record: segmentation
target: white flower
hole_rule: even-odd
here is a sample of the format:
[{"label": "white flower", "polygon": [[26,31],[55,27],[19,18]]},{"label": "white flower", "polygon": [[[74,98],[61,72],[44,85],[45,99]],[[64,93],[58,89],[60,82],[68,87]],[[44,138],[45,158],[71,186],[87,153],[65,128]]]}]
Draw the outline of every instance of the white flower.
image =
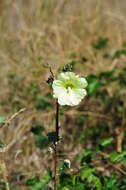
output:
[{"label": "white flower", "polygon": [[58,103],[61,105],[65,105],[72,106],[78,105],[82,99],[86,96],[87,92],[86,93],[85,87],[87,86],[87,82],[85,78],[79,76],[72,72],[63,72],[58,75],[58,79],[53,81],[52,88],[53,86],[54,98],[58,99]]}]

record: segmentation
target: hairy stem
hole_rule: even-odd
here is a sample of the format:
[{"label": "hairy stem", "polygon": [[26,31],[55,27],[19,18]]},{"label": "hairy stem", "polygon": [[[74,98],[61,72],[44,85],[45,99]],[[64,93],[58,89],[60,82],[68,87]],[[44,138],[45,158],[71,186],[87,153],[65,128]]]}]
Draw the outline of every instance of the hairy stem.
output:
[{"label": "hairy stem", "polygon": [[59,105],[57,101],[56,103],[56,134],[55,149],[55,179],[54,190],[58,190],[59,177],[58,176],[58,148],[59,134]]}]

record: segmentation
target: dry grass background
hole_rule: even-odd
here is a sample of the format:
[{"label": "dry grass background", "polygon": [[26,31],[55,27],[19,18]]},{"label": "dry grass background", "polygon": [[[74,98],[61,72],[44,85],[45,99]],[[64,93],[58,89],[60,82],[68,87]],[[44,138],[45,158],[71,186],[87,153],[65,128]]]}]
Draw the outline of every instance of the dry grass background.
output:
[{"label": "dry grass background", "polygon": [[[29,132],[33,118],[37,118],[38,121],[43,122],[48,131],[51,131],[54,126],[54,121],[52,125],[53,113],[39,112],[32,110],[32,101],[27,98],[25,94],[25,89],[29,86],[30,81],[35,80],[41,87],[41,95],[48,91],[47,85],[45,82],[49,74],[48,70],[43,67],[43,64],[49,62],[55,74],[59,67],[71,61],[71,54],[75,52],[77,55],[77,60],[83,56],[88,56],[88,61],[83,68],[77,68],[77,72],[86,75],[89,73],[96,73],[102,70],[108,70],[117,65],[117,60],[112,62],[104,60],[101,55],[96,56],[95,52],[91,45],[91,43],[99,37],[104,36],[110,38],[109,51],[111,52],[120,47],[126,39],[125,35],[126,31],[126,0],[43,0],[0,0],[0,101],[6,100],[7,104],[3,106],[0,104],[0,115],[4,115],[9,118],[13,113],[10,105],[13,100],[21,100],[21,106],[26,108],[25,112],[20,114],[11,121],[10,125],[0,129],[1,138],[5,141],[6,144],[13,142],[11,147],[5,153],[1,153],[1,157],[6,164],[9,180],[13,181],[17,181],[18,184],[22,183],[18,178],[20,174],[29,177],[37,173],[37,174],[42,175],[49,166],[47,160],[52,161],[46,152],[41,152],[34,148],[33,135]],[[8,82],[8,76],[11,74],[16,74],[16,82],[17,88],[13,89]],[[19,188],[23,190],[23,185]]]}]

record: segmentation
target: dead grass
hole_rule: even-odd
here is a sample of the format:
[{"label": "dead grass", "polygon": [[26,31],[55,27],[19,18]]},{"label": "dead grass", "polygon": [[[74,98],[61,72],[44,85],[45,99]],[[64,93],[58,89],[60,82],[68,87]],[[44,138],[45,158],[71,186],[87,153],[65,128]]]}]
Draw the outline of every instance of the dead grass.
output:
[{"label": "dead grass", "polygon": [[[7,165],[8,174],[10,179],[14,172],[19,171],[25,175],[30,176],[34,173],[42,174],[40,168],[47,168],[49,163],[45,162],[48,158],[48,155],[35,149],[33,142],[33,137],[29,132],[33,118],[40,120],[44,117],[45,124],[47,129],[51,130],[52,117],[46,113],[36,113],[32,110],[30,110],[32,102],[28,102],[27,97],[25,97],[25,89],[31,80],[36,80],[38,84],[42,85],[41,92],[44,95],[47,90],[47,85],[44,84],[48,76],[48,72],[42,65],[48,62],[55,73],[61,64],[62,65],[71,61],[71,54],[75,52],[77,55],[77,59],[83,56],[88,56],[89,59],[85,66],[76,70],[85,76],[88,73],[96,73],[102,70],[107,70],[117,66],[118,60],[113,62],[104,60],[101,55],[96,56],[96,54],[91,45],[92,42],[101,36],[107,36],[110,40],[109,47],[109,51],[112,52],[123,44],[126,39],[125,35],[126,31],[126,25],[125,21],[126,17],[126,4],[125,0],[105,0],[107,1],[99,0],[41,0],[1,0],[0,3],[0,99],[4,99],[9,100],[9,95],[13,92],[13,97],[21,100],[23,107],[28,108],[27,114],[23,114],[4,130],[1,129],[1,135],[5,140],[8,143],[15,139],[15,143],[7,153],[4,153],[6,157],[5,161]],[[16,74],[18,85],[20,82],[22,87],[19,94],[10,87],[8,81],[8,73]],[[7,105],[5,110],[0,104],[0,115],[4,114],[7,116],[12,114],[11,108]],[[45,161],[41,160],[44,154]]]}]

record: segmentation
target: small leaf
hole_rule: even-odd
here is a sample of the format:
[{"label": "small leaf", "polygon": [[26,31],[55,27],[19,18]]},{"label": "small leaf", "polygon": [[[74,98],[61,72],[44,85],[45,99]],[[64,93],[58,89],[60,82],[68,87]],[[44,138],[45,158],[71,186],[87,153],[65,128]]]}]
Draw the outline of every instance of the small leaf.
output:
[{"label": "small leaf", "polygon": [[41,135],[37,135],[36,137],[35,144],[38,148],[43,149],[43,148],[47,147],[48,143],[48,138],[42,134]]},{"label": "small leaf", "polygon": [[88,85],[87,89],[88,91],[88,95],[94,95],[96,93],[100,86],[100,82],[98,78],[97,77],[93,75],[89,75],[86,79],[87,79]]},{"label": "small leaf", "polygon": [[48,138],[48,141],[51,142],[56,142],[57,141],[56,132],[51,132],[47,134]]},{"label": "small leaf", "polygon": [[1,116],[0,117],[0,124],[4,124],[5,122],[5,117]]},{"label": "small leaf", "polygon": [[41,134],[44,130],[44,129],[41,125],[37,125],[31,128],[31,132],[37,135]]},{"label": "small leaf", "polygon": [[111,138],[103,139],[101,140],[99,144],[103,147],[105,147],[111,144],[112,144],[113,140],[114,140],[113,137],[109,137]]}]

